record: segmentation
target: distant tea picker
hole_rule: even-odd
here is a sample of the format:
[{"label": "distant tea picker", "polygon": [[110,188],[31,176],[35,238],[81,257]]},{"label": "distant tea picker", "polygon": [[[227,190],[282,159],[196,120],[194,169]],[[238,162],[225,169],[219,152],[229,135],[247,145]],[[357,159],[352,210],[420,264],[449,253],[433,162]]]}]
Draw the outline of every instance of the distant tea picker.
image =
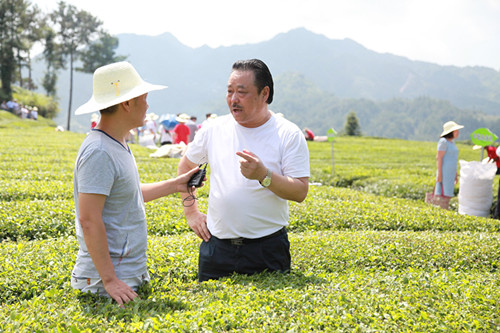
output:
[{"label": "distant tea picker", "polygon": [[113,298],[120,305],[128,302],[137,297],[136,289],[150,280],[146,265],[147,227],[144,203],[177,192],[186,192],[188,179],[200,168],[193,168],[175,178],[151,184],[140,184],[136,162],[126,141],[130,130],[134,128],[144,126],[148,107],[147,96],[149,92],[166,88],[166,86],[150,84],[144,81],[129,62],[118,62],[96,69],[93,78],[93,94],[90,100],[75,111],[77,115],[100,111],[100,120],[84,140],[77,155],[74,172],[75,223],[79,249],[71,278],[71,284],[73,288]]},{"label": "distant tea picker", "polygon": [[453,121],[449,121],[443,124],[443,130],[437,145],[436,164],[437,164],[436,183],[434,193],[435,196],[440,196],[442,199],[441,207],[447,209],[449,204],[449,199],[454,196],[454,187],[458,180],[457,174],[458,158],[458,149],[454,141],[459,135],[459,130],[465,126],[460,125]]},{"label": "distant tea picker", "polygon": [[303,131],[305,138],[308,141],[327,142],[327,136],[319,136],[314,134],[312,130],[308,128],[304,128]]}]

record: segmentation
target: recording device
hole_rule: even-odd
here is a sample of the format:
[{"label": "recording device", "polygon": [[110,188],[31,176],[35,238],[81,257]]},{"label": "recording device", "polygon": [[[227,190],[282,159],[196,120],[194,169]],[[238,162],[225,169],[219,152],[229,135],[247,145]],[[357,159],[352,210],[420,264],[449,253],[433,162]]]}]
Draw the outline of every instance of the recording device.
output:
[{"label": "recording device", "polygon": [[[187,184],[189,188],[190,187],[194,186],[197,187],[201,187],[201,186],[206,175],[206,171],[207,163],[203,163],[205,164],[200,165],[200,169],[191,177]],[[203,170],[202,168],[203,165]]]}]

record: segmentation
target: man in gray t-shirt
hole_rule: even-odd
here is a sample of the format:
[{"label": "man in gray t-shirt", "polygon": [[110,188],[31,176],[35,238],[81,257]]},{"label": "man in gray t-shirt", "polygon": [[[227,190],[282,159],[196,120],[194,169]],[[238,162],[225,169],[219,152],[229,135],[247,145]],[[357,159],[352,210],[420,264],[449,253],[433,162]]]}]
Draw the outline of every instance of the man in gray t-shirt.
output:
[{"label": "man in gray t-shirt", "polygon": [[149,280],[146,264],[147,228],[144,203],[173,193],[187,191],[187,182],[198,168],[193,169],[173,179],[150,184],[141,184],[135,160],[126,141],[130,130],[144,125],[148,107],[147,100],[148,92],[165,88],[165,86],[153,85],[143,81],[132,65],[126,62],[118,62],[96,69],[93,78],[93,95],[89,101],[77,109],[75,115],[90,113],[99,110],[101,114],[100,122],[85,139],[80,148],[75,165],[74,175],[75,223],[79,249],[72,275],[71,282],[73,288],[112,297],[121,305],[134,299],[137,295],[135,291],[139,285]]},{"label": "man in gray t-shirt", "polygon": [[[104,132],[100,130],[93,130],[85,139],[80,148],[75,165],[74,178],[74,193],[76,212],[77,217],[81,216],[79,209],[79,194],[97,194],[107,197],[102,212],[102,216],[106,229],[109,251],[117,277],[122,280],[144,276],[147,280],[146,255],[147,238],[146,217],[138,172],[134,158],[130,151]],[[80,245],[80,249],[73,272],[73,280],[87,278],[97,279],[100,277],[86,246],[82,227],[77,218],[76,225],[76,234]]]}]

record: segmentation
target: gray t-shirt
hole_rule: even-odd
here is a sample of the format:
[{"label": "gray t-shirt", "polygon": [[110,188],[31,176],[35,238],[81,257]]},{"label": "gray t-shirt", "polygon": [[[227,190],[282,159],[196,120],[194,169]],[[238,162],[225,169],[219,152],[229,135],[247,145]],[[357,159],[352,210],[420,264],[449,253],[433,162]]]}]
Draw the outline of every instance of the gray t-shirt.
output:
[{"label": "gray t-shirt", "polygon": [[83,278],[100,278],[88,252],[79,220],[78,193],[84,193],[101,194],[107,196],[102,215],[106,230],[109,251],[117,277],[121,279],[140,276],[146,272],[147,227],[145,210],[136,163],[134,158],[129,149],[105,133],[94,129],[85,139],[80,148],[75,165],[74,176],[74,196],[76,211],[75,221],[77,238],[79,243],[79,249],[72,276]]}]

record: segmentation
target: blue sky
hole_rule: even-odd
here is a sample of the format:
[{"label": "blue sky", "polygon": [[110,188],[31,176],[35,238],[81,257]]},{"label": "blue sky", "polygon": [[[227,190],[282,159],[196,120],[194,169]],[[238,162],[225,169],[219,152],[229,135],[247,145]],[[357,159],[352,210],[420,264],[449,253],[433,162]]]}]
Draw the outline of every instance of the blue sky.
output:
[{"label": "blue sky", "polygon": [[[245,1],[223,0],[133,0],[65,0],[77,7],[90,12],[104,22],[104,28],[113,34],[131,33],[155,36],[167,32],[171,33],[183,44],[193,47],[205,45],[213,47],[262,42],[272,38],[278,34],[298,27],[302,27],[332,39],[350,38],[370,49],[382,53],[390,53],[412,59],[445,65],[466,66],[485,66],[500,70],[500,0],[303,0],[251,0]],[[31,0],[45,12],[56,7],[57,0]]]}]

